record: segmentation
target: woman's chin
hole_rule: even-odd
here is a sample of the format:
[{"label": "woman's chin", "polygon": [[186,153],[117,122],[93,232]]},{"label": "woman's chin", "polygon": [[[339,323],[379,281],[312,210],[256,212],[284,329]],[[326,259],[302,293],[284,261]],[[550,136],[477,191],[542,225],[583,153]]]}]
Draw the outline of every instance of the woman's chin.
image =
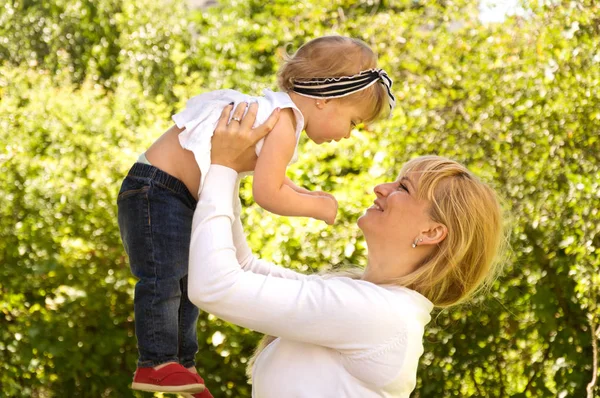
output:
[{"label": "woman's chin", "polygon": [[364,232],[364,229],[363,229],[367,223],[368,214],[369,213],[365,212],[358,218],[357,222],[357,226]]}]

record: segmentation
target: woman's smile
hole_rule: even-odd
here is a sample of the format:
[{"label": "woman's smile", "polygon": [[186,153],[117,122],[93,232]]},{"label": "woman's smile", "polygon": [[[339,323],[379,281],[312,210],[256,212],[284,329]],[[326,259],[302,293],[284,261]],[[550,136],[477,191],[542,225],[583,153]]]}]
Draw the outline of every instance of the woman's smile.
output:
[{"label": "woman's smile", "polygon": [[374,210],[378,211],[383,212],[383,208],[379,202],[379,200],[375,200],[373,205],[366,210]]}]

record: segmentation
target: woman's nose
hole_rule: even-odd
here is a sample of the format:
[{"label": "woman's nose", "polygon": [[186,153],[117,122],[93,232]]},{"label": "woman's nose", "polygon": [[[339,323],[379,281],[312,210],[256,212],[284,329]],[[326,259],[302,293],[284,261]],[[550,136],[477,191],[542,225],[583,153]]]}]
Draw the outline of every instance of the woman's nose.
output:
[{"label": "woman's nose", "polygon": [[393,185],[395,185],[391,183],[388,183],[384,184],[380,184],[374,187],[374,192],[379,198],[380,196],[384,197],[388,196],[391,191],[392,189],[393,191]]},{"label": "woman's nose", "polygon": [[374,187],[374,192],[378,198],[379,197],[385,196],[385,184],[379,184]]}]

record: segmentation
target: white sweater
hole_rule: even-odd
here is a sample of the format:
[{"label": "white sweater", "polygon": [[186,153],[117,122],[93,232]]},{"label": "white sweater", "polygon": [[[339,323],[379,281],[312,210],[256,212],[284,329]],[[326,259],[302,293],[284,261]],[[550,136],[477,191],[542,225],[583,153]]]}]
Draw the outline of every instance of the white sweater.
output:
[{"label": "white sweater", "polygon": [[370,282],[342,277],[327,279],[314,275],[304,275],[255,258],[246,243],[238,214],[234,214],[232,199],[237,193],[237,172],[224,166],[212,165],[206,177],[204,189],[197,206],[193,220],[189,270],[189,298],[197,306],[227,321],[263,333],[279,337],[260,354],[253,370],[253,398],[329,397],[334,398],[408,397],[415,386],[418,361],[423,352],[422,340],[425,326],[429,321],[433,304],[419,293],[403,287],[376,285]]}]

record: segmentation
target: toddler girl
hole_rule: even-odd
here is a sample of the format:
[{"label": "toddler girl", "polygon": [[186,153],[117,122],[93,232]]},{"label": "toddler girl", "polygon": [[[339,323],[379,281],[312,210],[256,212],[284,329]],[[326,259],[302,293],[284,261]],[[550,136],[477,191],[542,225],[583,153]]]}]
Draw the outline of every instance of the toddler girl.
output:
[{"label": "toddler girl", "polygon": [[[202,379],[196,374],[194,358],[197,350],[196,325],[198,310],[189,301],[187,294],[187,267],[192,218],[197,200],[202,191],[203,179],[210,166],[210,147],[211,137],[223,108],[232,103],[259,103],[256,124],[263,123],[275,108],[281,109],[279,120],[265,139],[256,145],[257,160],[253,181],[254,200],[267,211],[286,216],[307,216],[333,224],[337,211],[337,202],[332,195],[322,192],[312,192],[298,186],[286,177],[286,166],[294,159],[302,130],[317,144],[348,138],[356,125],[378,119],[395,105],[391,89],[392,82],[385,72],[377,67],[377,58],[370,48],[360,40],[338,36],[328,36],[315,39],[300,47],[295,54],[287,59],[277,75],[281,92],[264,91],[264,97],[254,97],[232,90],[219,90],[196,96],[188,101],[185,110],[173,116],[176,125],[163,134],[134,165],[125,179],[118,197],[120,231],[134,275],[139,278],[135,290],[134,306],[137,338],[140,356],[132,388],[146,391],[192,393],[200,393],[204,388]],[[235,115],[229,123],[239,123],[241,115]],[[195,397],[209,397],[210,393],[205,391]],[[236,193],[235,204],[239,209],[239,199]]]}]

